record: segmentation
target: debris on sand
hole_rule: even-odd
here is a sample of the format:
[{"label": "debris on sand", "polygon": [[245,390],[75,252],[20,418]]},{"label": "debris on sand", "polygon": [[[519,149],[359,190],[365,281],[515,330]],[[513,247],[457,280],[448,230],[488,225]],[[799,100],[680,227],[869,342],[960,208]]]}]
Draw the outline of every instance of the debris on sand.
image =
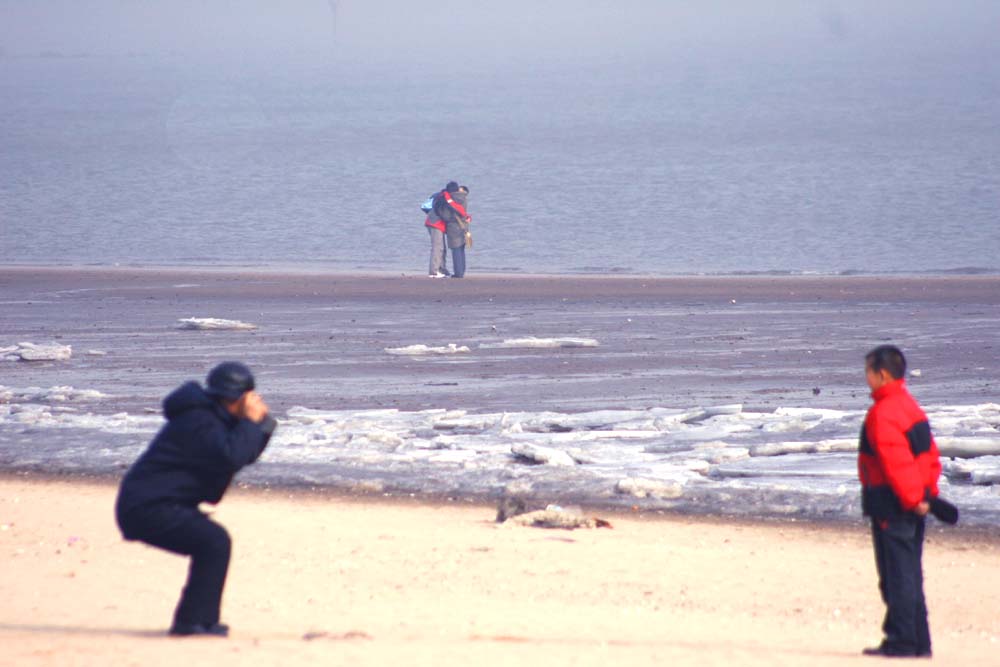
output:
[{"label": "debris on sand", "polygon": [[497,522],[505,526],[536,527],[541,528],[571,530],[579,528],[613,528],[609,521],[595,517],[585,517],[578,508],[566,508],[553,504],[548,505],[545,509],[533,511],[527,511],[525,502],[519,498],[505,497],[498,506]]}]

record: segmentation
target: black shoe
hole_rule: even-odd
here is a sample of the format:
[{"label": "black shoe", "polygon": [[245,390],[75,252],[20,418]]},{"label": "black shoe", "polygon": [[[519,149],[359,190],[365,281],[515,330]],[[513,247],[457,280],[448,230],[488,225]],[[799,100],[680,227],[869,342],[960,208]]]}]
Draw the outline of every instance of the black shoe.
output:
[{"label": "black shoe", "polygon": [[204,636],[227,637],[229,632],[229,626],[221,623],[216,623],[208,625],[200,624],[190,624],[176,623],[169,629],[169,634],[173,636]]},{"label": "black shoe", "polygon": [[925,653],[921,653],[911,650],[897,648],[884,644],[878,645],[880,646],[864,648],[861,655],[877,657],[930,657],[931,655],[929,651]]}]

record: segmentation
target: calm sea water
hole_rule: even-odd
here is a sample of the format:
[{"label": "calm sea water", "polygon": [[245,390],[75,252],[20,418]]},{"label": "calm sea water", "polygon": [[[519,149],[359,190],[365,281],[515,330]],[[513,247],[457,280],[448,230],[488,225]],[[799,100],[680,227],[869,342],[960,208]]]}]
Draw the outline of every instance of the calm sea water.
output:
[{"label": "calm sea water", "polygon": [[588,68],[446,77],[412,70],[372,71],[315,63],[299,67],[199,69],[166,58],[0,58],[0,255],[7,263],[248,264],[401,271],[424,271],[428,242],[418,204],[450,178],[469,184],[476,242],[469,259],[471,271],[709,273],[768,272],[965,272],[1000,271],[1000,88],[993,64],[858,62],[679,62],[672,65]]}]

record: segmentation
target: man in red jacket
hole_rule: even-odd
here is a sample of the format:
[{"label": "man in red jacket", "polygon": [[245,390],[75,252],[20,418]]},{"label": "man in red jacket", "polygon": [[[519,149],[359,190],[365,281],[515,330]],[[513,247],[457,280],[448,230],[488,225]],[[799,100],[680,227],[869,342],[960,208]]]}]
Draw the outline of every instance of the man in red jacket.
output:
[{"label": "man in red jacket", "polygon": [[865,373],[874,401],[866,416],[859,443],[858,470],[862,488],[862,510],[871,520],[880,592],[887,609],[883,625],[884,639],[878,647],[864,649],[864,654],[879,656],[931,656],[931,644],[923,586],[922,553],[926,516],[929,510],[929,500],[938,495],[938,480],[941,470],[938,450],[925,414],[907,390],[905,383],[906,361],[901,351],[893,345],[876,347],[866,355]]}]

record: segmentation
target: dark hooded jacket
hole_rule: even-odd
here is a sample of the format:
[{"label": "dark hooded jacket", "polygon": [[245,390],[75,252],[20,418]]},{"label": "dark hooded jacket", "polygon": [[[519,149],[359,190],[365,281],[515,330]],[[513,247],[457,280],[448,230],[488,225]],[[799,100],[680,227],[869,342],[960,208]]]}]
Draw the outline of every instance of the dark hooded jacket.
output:
[{"label": "dark hooded jacket", "polygon": [[[466,233],[469,229],[469,224],[462,215],[449,204],[443,195],[435,199],[433,213],[445,223],[447,240],[449,248],[458,248],[464,246],[466,242]],[[450,194],[453,201],[461,207],[462,212],[466,211],[467,194],[461,191]]]},{"label": "dark hooded jacket", "polygon": [[233,417],[196,382],[188,382],[169,394],[162,403],[167,421],[146,450],[127,472],[121,484],[116,504],[116,517],[125,537],[131,539],[143,533],[167,529],[183,520],[186,511],[195,511],[200,502],[216,503],[220,501],[237,471],[258,459],[266,446],[277,423],[269,416],[260,425],[248,419]]}]

